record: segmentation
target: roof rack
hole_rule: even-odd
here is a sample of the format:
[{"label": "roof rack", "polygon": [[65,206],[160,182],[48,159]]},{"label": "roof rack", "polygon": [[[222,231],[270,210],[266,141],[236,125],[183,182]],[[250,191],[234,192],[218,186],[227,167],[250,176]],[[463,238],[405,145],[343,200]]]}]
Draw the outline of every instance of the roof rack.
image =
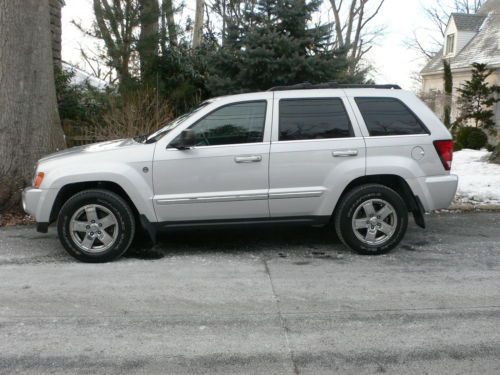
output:
[{"label": "roof rack", "polygon": [[396,89],[400,90],[402,88],[398,85],[394,84],[385,84],[381,85],[373,84],[340,84],[336,82],[331,82],[316,84],[312,84],[309,82],[305,82],[303,83],[286,86],[280,86],[272,87],[266,91],[278,91],[297,90],[320,89],[336,89],[359,88],[363,88],[386,89]]}]

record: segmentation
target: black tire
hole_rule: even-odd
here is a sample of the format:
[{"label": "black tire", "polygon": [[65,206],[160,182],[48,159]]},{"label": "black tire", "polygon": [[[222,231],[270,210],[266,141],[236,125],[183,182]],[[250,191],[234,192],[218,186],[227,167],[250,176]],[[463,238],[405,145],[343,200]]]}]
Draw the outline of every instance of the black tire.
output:
[{"label": "black tire", "polygon": [[[58,232],[59,238],[64,248],[70,255],[79,260],[85,262],[94,263],[109,262],[119,257],[125,253],[130,246],[134,237],[136,226],[135,220],[133,212],[127,202],[120,196],[108,190],[95,189],[91,189],[77,193],[65,202],[60,211],[58,218]],[[73,215],[85,205],[96,204],[104,207],[110,211],[115,216],[117,224],[113,227],[113,231],[117,230],[117,236],[110,248],[104,251],[95,253],[85,251],[79,247],[73,238],[70,232],[70,222]]]},{"label": "black tire", "polygon": [[[343,196],[335,212],[334,223],[336,232],[340,240],[349,248],[363,255],[377,255],[386,253],[393,249],[400,243],[406,232],[408,221],[408,210],[404,201],[400,195],[392,189],[386,186],[378,184],[367,184],[354,188]],[[383,242],[375,244],[369,244],[362,241],[358,238],[353,227],[353,217],[357,210],[363,203],[371,200],[382,200],[389,203],[394,209],[395,213],[391,218],[397,217],[397,222],[393,231],[390,237],[386,238]],[[384,236],[382,232],[376,232],[380,234]]]}]

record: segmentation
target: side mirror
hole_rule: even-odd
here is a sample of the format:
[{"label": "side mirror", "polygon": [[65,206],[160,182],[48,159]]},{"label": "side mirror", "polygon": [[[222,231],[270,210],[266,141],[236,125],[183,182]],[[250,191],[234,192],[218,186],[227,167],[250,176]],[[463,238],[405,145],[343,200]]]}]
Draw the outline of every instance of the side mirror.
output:
[{"label": "side mirror", "polygon": [[170,146],[174,147],[180,150],[186,150],[191,148],[195,146],[196,144],[196,139],[195,132],[191,129],[186,129],[181,132],[181,133],[171,144]]}]

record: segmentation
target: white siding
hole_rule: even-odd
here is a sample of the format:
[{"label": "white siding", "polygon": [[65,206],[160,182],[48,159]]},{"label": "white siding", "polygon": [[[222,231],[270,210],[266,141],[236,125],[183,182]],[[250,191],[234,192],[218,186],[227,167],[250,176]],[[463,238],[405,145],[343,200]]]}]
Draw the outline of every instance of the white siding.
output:
[{"label": "white siding", "polygon": [[456,49],[455,54],[459,53],[470,41],[476,34],[475,32],[465,31],[458,31],[456,35]]},{"label": "white siding", "polygon": [[422,90],[425,94],[432,91],[437,92],[443,92],[444,90],[444,86],[443,73],[439,73],[439,74],[423,76],[423,86]]}]

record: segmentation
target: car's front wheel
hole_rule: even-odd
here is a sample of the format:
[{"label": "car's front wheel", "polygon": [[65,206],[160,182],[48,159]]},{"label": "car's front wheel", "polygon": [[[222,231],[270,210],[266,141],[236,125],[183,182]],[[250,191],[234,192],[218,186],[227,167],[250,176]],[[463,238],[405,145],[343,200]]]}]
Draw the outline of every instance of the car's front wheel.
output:
[{"label": "car's front wheel", "polygon": [[61,243],[69,254],[78,259],[85,262],[105,262],[113,260],[120,256],[129,248],[135,233],[135,224],[134,215],[130,207],[124,199],[111,191],[98,189],[90,189],[76,194],[67,200],[61,209],[58,219],[58,233]]},{"label": "car's front wheel", "polygon": [[398,245],[404,236],[408,223],[408,211],[405,203],[400,195],[392,189],[386,186],[378,184],[367,184],[355,188],[344,196],[339,203],[334,220],[336,232],[342,242],[348,247],[362,254],[381,254],[389,251]]}]

